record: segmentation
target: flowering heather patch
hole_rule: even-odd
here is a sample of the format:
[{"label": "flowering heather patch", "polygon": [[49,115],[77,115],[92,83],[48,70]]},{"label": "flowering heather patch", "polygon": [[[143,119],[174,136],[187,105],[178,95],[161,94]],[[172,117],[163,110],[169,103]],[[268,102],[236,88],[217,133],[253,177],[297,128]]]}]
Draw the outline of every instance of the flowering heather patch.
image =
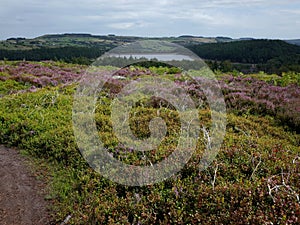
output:
[{"label": "flowering heather patch", "polygon": [[[300,86],[292,83],[285,86],[277,86],[268,82],[252,77],[237,77],[226,75],[219,78],[219,83],[225,99],[227,110],[234,112],[239,115],[245,114],[268,115],[275,117],[285,124],[297,129],[300,129]],[[181,81],[180,76],[175,78],[175,82],[189,93],[193,97],[196,104],[208,107],[205,101],[205,96],[203,91],[207,86],[211,87],[205,92],[208,93],[213,92],[214,87],[210,85],[207,85],[208,79],[201,77],[196,78],[197,82],[191,80],[187,81]]]},{"label": "flowering heather patch", "polygon": [[[294,82],[289,83],[287,79],[288,74],[282,77],[282,82],[277,78],[276,83],[280,84],[283,82],[288,85],[278,86],[271,82],[259,79],[259,75],[250,77],[240,76],[236,77],[229,75],[224,75],[219,78],[219,82],[225,98],[226,104],[228,109],[239,114],[249,114],[270,115],[276,117],[286,124],[296,128],[300,127],[300,87]],[[48,61],[36,63],[32,62],[21,61],[17,62],[1,63],[0,68],[1,94],[27,91],[34,92],[38,88],[49,86],[56,86],[62,84],[69,84],[81,78],[85,71],[86,67],[82,66]],[[157,73],[166,75],[170,69],[165,68],[166,73],[162,67],[156,69],[152,68],[147,69],[145,68],[130,66],[117,71],[112,78],[108,79],[103,89],[108,92],[112,98],[128,83],[130,79],[138,79],[144,76],[158,76]],[[186,80],[179,72],[169,77],[175,80],[176,84],[184,89],[191,95],[198,106],[207,107],[206,98],[202,89],[207,83],[207,79],[199,76],[196,83],[190,80]],[[151,99],[150,105],[161,105],[163,100],[157,99]],[[17,82],[13,85],[12,81]],[[296,79],[294,74],[293,80]]]},{"label": "flowering heather patch", "polygon": [[224,76],[220,81],[221,86],[223,91],[228,108],[236,111],[239,113],[245,113],[265,115],[270,115],[278,118],[282,121],[296,128],[300,128],[300,112],[299,108],[300,102],[300,87],[295,84],[291,84],[284,87],[276,86],[254,78],[245,78],[228,76]]},{"label": "flowering heather patch", "polygon": [[22,61],[18,62],[7,64],[0,64],[0,81],[13,80],[28,85],[26,86],[31,86],[31,91],[37,87],[54,86],[61,84],[68,84],[74,81],[79,79],[82,75],[84,71],[84,67],[77,66],[67,67],[62,63],[47,62],[37,63]]}]

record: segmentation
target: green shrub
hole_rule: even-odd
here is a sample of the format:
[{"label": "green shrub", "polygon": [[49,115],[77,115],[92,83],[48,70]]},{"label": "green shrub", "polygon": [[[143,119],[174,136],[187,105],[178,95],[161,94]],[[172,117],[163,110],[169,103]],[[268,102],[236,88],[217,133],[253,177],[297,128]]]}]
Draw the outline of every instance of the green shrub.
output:
[{"label": "green shrub", "polygon": [[[300,157],[300,135],[287,130],[275,123],[276,119],[270,116],[262,117],[249,114],[236,115],[228,112],[227,132],[218,156],[203,172],[199,164],[208,141],[200,136],[194,155],[181,171],[161,183],[140,187],[129,187],[116,184],[103,177],[91,169],[82,157],[74,139],[72,123],[72,101],[75,85],[72,86],[43,88],[35,92],[3,96],[0,100],[0,143],[19,147],[41,162],[45,162],[51,169],[50,194],[46,197],[52,202],[55,215],[54,223],[61,223],[68,215],[72,215],[69,224],[264,224],[268,223],[279,224],[299,224],[300,208],[298,196],[300,189]],[[114,156],[127,163],[143,165],[142,155],[137,153],[122,155],[127,149],[118,140],[113,131],[110,119],[110,98],[100,96],[96,109],[95,117],[100,139]],[[167,120],[168,134],[159,148],[146,154],[151,161],[155,162],[170,154],[177,143],[179,125],[177,112],[171,108],[161,108],[160,116]],[[147,125],[152,118],[157,116],[158,110],[152,103],[133,107],[130,122],[134,134],[140,138],[149,137],[149,130]],[[209,128],[211,117],[209,109],[200,109],[199,114],[201,126]]]}]

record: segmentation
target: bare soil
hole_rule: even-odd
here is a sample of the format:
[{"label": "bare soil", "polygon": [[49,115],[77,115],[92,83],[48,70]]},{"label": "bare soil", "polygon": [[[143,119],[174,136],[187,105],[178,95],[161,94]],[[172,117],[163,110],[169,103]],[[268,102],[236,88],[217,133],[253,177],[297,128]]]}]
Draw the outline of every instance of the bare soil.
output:
[{"label": "bare soil", "polygon": [[45,194],[44,189],[45,185],[43,182],[36,179],[33,174],[25,157],[20,155],[16,149],[8,148],[0,145],[0,225],[45,225],[50,224],[50,218],[46,200],[43,196]]}]

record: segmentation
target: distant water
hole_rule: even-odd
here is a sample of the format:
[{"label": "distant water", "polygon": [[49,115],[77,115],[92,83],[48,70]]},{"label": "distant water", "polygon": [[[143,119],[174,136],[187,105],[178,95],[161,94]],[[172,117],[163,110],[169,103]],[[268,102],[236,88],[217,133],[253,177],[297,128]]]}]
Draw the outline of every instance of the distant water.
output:
[{"label": "distant water", "polygon": [[156,59],[160,61],[170,61],[174,60],[178,61],[185,60],[193,61],[194,59],[186,55],[174,54],[108,54],[111,56],[115,57],[119,57],[124,58],[124,57],[128,58],[132,57],[133,58],[139,59],[142,58],[146,58],[147,60]]}]

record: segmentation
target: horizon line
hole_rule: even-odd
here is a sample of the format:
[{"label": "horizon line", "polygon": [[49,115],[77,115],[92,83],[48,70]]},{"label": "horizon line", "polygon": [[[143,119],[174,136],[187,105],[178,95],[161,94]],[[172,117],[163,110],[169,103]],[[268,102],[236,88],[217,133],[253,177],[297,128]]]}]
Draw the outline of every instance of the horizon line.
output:
[{"label": "horizon line", "polygon": [[62,33],[47,33],[35,36],[31,36],[23,35],[25,36],[19,35],[11,36],[4,39],[0,39],[0,41],[6,41],[6,40],[15,38],[16,39],[18,38],[33,39],[49,35],[80,35],[101,36],[105,36],[110,37],[108,36],[115,37],[128,37],[149,38],[178,38],[182,37],[199,38],[228,38],[233,40],[246,39],[258,39],[279,40],[296,40],[300,39],[300,37],[298,38],[280,38],[260,37],[255,37],[247,36],[237,37],[233,37],[225,35],[207,36],[201,35],[189,34],[173,35],[171,34],[167,36],[166,35],[160,36],[149,36],[137,35],[131,34],[133,35],[117,34],[111,33],[103,34],[99,34],[84,32],[66,32]]}]

